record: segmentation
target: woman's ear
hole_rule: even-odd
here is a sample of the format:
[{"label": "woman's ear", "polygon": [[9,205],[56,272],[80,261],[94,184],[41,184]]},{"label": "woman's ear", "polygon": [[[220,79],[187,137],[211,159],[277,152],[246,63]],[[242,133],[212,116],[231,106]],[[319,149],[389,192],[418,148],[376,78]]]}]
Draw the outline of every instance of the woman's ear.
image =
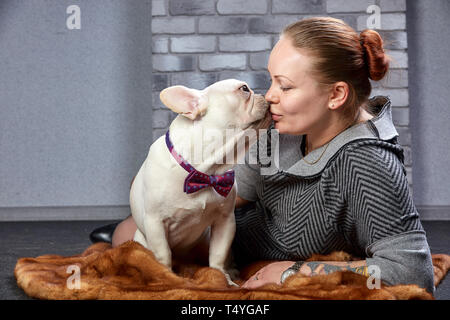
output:
[{"label": "woman's ear", "polygon": [[169,87],[161,91],[160,96],[161,101],[170,109],[175,112],[180,114],[192,120],[196,119],[198,115],[202,115],[203,110],[200,106],[200,101],[202,96],[202,92],[198,90],[189,88],[182,86],[175,86]]},{"label": "woman's ear", "polygon": [[332,87],[330,95],[330,99],[328,107],[331,110],[336,110],[343,105],[346,101],[348,96],[349,88],[348,84],[345,82],[342,81],[335,83]]}]

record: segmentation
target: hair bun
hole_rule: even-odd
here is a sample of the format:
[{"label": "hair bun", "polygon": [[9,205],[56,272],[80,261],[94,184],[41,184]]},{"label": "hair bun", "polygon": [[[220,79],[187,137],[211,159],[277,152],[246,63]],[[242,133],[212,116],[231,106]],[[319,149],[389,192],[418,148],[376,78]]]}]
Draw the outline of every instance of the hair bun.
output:
[{"label": "hair bun", "polygon": [[367,29],[362,31],[360,35],[360,42],[363,49],[365,53],[366,59],[366,63],[368,67],[369,74],[369,78],[376,81],[380,80],[384,77],[387,72],[389,68],[390,59],[388,55],[386,55],[383,46],[383,41],[381,37],[378,32],[374,30]]}]

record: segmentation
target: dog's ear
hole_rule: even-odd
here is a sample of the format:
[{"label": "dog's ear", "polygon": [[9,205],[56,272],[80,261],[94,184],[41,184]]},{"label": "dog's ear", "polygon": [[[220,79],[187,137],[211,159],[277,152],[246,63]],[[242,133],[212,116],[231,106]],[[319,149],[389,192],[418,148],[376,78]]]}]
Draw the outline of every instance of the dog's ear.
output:
[{"label": "dog's ear", "polygon": [[194,120],[205,111],[205,103],[201,103],[203,95],[201,91],[195,89],[191,89],[183,86],[178,85],[176,86],[169,87],[161,91],[160,96],[161,101],[170,109],[175,112],[181,114],[189,119]]}]

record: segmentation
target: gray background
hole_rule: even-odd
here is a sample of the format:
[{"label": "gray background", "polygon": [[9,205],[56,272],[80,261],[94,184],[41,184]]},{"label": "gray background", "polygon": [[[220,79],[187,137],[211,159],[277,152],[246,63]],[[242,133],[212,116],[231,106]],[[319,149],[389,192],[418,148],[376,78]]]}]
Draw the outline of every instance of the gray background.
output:
[{"label": "gray background", "polygon": [[[328,15],[343,19],[358,31],[364,30],[368,15],[365,11],[370,4],[378,4],[382,10],[380,31],[389,53],[394,59],[389,74],[383,81],[374,83],[373,95],[382,94],[390,96],[393,102],[393,118],[405,151],[408,180],[422,219],[450,219],[450,180],[448,140],[450,111],[444,98],[448,92],[449,74],[448,52],[449,0],[192,0],[126,0],[31,1],[1,0],[0,8],[0,220],[72,220],[124,218],[128,213],[129,183],[145,158],[149,145],[165,131],[174,115],[159,102],[159,90],[178,83],[201,89],[215,81],[231,77],[245,80],[257,91],[263,93],[270,86],[266,68],[268,54],[284,25],[309,16]],[[66,8],[73,3],[81,7],[81,30],[68,30],[66,26]]]},{"label": "gray background", "polygon": [[444,0],[412,1],[408,1],[407,21],[409,48],[409,58],[410,64],[409,81],[412,136],[413,166],[414,196],[415,203],[420,207],[422,214],[437,219],[441,218],[450,219],[450,106],[449,102],[450,74],[450,48],[448,31],[450,30],[450,1]]},{"label": "gray background", "polygon": [[[151,1],[121,1],[115,0],[87,1],[35,0],[31,1],[1,0],[0,5],[0,109],[0,220],[43,219],[91,219],[124,217],[128,211],[129,183],[145,157],[152,138],[151,113]],[[66,26],[66,8],[74,3],[81,8],[81,30],[69,30]]]}]

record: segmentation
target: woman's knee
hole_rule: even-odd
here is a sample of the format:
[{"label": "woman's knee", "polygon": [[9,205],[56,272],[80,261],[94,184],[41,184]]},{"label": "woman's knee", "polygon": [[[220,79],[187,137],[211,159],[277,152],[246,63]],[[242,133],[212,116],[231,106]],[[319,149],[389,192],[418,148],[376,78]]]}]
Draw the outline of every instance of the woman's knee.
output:
[{"label": "woman's knee", "polygon": [[137,227],[135,222],[131,215],[129,217],[122,221],[116,228],[113,234],[112,239],[112,247],[116,247],[127,241],[132,240],[133,240]]}]

